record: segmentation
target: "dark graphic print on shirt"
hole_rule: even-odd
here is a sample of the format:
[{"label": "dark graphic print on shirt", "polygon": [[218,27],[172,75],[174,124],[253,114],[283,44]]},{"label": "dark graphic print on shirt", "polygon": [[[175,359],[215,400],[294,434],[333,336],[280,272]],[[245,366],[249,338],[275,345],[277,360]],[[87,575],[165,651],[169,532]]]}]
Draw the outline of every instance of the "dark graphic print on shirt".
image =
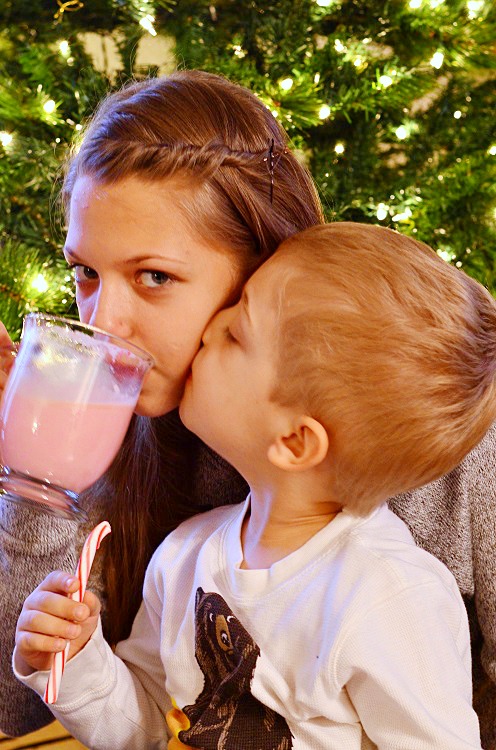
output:
[{"label": "dark graphic print on shirt", "polygon": [[288,750],[292,748],[292,735],[285,719],[253,696],[250,690],[256,663],[260,653],[259,647],[234,615],[222,597],[216,593],[206,593],[199,587],[196,592],[195,611],[195,656],[204,676],[204,687],[194,704],[183,708],[191,724],[190,729],[179,732],[179,740],[202,750]]}]

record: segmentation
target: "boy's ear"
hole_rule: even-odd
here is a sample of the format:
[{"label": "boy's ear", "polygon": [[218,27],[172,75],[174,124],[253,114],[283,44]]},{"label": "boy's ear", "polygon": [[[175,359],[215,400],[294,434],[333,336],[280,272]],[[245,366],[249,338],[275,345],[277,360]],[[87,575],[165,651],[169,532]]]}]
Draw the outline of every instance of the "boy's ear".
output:
[{"label": "boy's ear", "polygon": [[269,447],[267,456],[272,465],[287,471],[302,471],[319,465],[327,455],[329,447],[329,440],[327,432],[321,423],[311,417],[305,415],[299,417],[285,435],[279,435]]}]

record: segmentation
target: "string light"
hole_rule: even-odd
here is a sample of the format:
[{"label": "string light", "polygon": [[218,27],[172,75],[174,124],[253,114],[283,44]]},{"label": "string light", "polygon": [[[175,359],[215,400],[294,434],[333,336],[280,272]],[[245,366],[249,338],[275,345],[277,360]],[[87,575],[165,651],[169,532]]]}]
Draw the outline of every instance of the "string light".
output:
[{"label": "string light", "polygon": [[389,86],[393,83],[393,79],[388,75],[383,74],[379,77],[378,81],[381,86],[385,88]]},{"label": "string light", "polygon": [[439,6],[445,1],[443,0],[430,0],[429,4],[432,9],[436,9]]},{"label": "string light", "polygon": [[317,72],[314,77],[314,83],[317,84],[320,82],[320,73]]},{"label": "string light", "polygon": [[1,131],[0,134],[0,142],[4,148],[6,148],[11,144],[13,140],[13,136],[12,134],[5,131]]},{"label": "string light", "polygon": [[289,91],[292,87],[294,82],[292,78],[288,77],[283,79],[279,82],[279,87],[285,91]]},{"label": "string light", "polygon": [[453,117],[456,119],[460,119],[462,116],[462,112],[459,110],[458,110],[454,112]]},{"label": "string light", "polygon": [[333,0],[316,0],[316,4],[321,7],[329,7],[332,3]]},{"label": "string light", "polygon": [[48,114],[52,114],[55,110],[56,108],[56,103],[53,99],[49,99],[49,100],[45,102],[43,106],[43,110]]},{"label": "string light", "polygon": [[67,57],[70,55],[70,46],[68,41],[67,40],[63,40],[59,42],[59,50],[62,56]]},{"label": "string light", "polygon": [[38,274],[31,283],[31,287],[37,291],[43,293],[47,291],[49,287],[49,285],[45,278],[42,274]]},{"label": "string light", "polygon": [[469,19],[472,20],[478,16],[481,12],[484,6],[484,0],[468,0],[467,4],[468,16]]},{"label": "string light", "polygon": [[346,48],[344,44],[338,39],[337,38],[334,42],[334,46],[335,50],[339,53],[342,53],[346,51]]},{"label": "string light", "polygon": [[151,14],[147,14],[141,18],[139,22],[142,27],[149,33],[153,36],[158,35],[153,25],[155,21],[155,17]]},{"label": "string light", "polygon": [[405,126],[403,125],[402,125],[397,128],[395,132],[396,136],[399,140],[403,140],[407,138],[408,136],[408,132]]},{"label": "string light", "polygon": [[442,259],[449,263],[457,256],[451,251],[453,250],[449,247],[445,247],[443,248],[438,248],[436,252]]},{"label": "string light", "polygon": [[383,203],[380,203],[377,207],[376,216],[379,221],[383,220],[388,216],[389,212],[387,205]]},{"label": "string light", "polygon": [[435,69],[439,69],[442,67],[444,60],[444,53],[440,51],[437,51],[433,56],[430,61],[431,66],[435,68]]},{"label": "string light", "polygon": [[240,45],[233,45],[233,51],[235,56],[241,59],[245,57],[247,53],[246,52]]},{"label": "string light", "polygon": [[345,149],[345,145],[341,142],[337,142],[339,143],[336,143],[334,150],[336,154],[340,155],[340,154],[344,153]]},{"label": "string light", "polygon": [[331,113],[331,108],[327,105],[325,104],[320,107],[319,112],[319,118],[323,120],[328,118],[329,117]]},{"label": "string light", "polygon": [[421,7],[422,3],[422,0],[410,0],[409,5],[409,7],[413,9],[417,9]]},{"label": "string light", "polygon": [[392,219],[397,222],[406,221],[412,216],[412,212],[410,208],[407,207],[403,212],[393,215]]}]

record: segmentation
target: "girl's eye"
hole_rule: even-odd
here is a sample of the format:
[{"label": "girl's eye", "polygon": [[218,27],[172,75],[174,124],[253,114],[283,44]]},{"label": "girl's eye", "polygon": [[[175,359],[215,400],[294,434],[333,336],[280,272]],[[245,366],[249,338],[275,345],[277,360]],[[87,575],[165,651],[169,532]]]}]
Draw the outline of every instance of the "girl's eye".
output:
[{"label": "girl's eye", "polygon": [[172,277],[168,274],[161,271],[155,271],[149,270],[139,272],[138,279],[139,283],[149,288],[153,288],[167,284],[173,281]]},{"label": "girl's eye", "polygon": [[83,283],[87,281],[96,279],[98,276],[96,272],[92,268],[85,266],[81,264],[74,264],[69,267],[73,270],[74,278],[75,283]]}]

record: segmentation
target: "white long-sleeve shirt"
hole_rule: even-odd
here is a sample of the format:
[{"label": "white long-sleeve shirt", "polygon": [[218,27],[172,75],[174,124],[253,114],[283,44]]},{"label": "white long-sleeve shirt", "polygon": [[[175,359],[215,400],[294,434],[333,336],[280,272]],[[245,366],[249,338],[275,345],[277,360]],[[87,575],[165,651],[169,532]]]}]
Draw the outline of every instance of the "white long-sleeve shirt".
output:
[{"label": "white long-sleeve shirt", "polygon": [[[98,630],[83,650],[67,664],[54,714],[76,737],[93,750],[166,749],[168,733],[165,715],[173,700],[190,720],[191,729],[180,737],[185,744],[212,750],[359,750],[376,746],[382,750],[463,750],[480,748],[478,720],[471,706],[471,658],[466,611],[453,576],[438,560],[416,546],[406,526],[385,505],[364,519],[342,512],[303,546],[266,570],[241,570],[242,553],[240,532],[248,501],[242,506],[219,508],[186,521],[163,542],[152,559],[145,579],[143,603],[130,636],[113,654]],[[21,674],[17,667],[17,676],[42,695],[48,673]]]}]

